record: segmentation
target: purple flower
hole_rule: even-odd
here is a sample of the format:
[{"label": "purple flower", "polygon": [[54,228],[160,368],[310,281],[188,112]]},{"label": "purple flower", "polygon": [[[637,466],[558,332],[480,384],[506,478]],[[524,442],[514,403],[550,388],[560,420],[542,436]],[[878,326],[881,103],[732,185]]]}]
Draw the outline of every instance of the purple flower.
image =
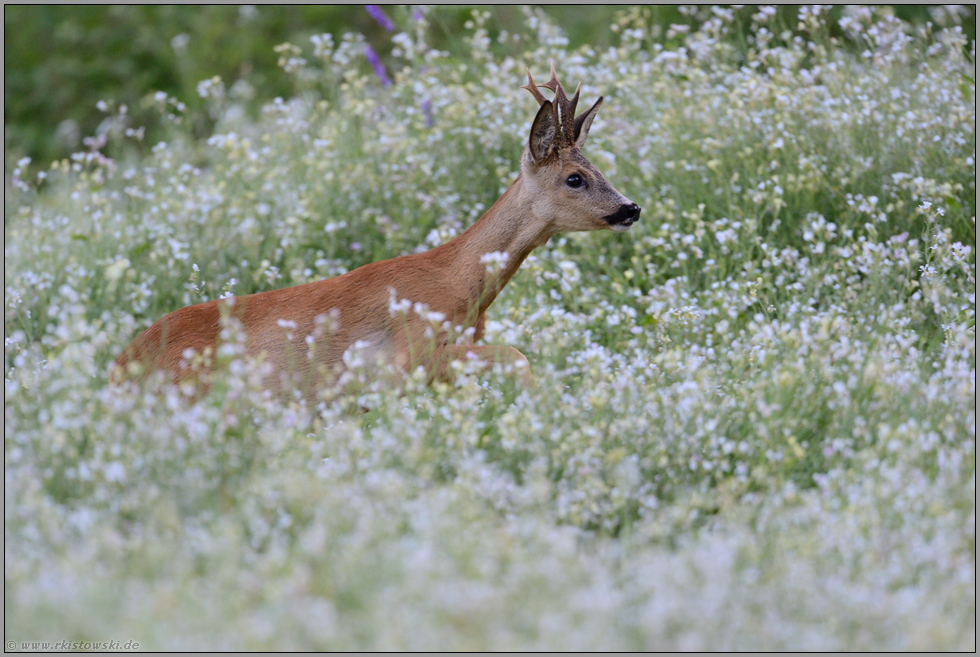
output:
[{"label": "purple flower", "polygon": [[433,120],[431,103],[429,99],[425,98],[421,103],[421,107],[425,119],[425,123],[427,128],[433,128]]},{"label": "purple flower", "polygon": [[376,74],[382,82],[383,87],[389,87],[392,83],[386,72],[385,68],[379,57],[370,45],[365,45],[365,54],[369,62],[374,69]]},{"label": "purple flower", "polygon": [[394,30],[395,26],[378,5],[365,5],[365,9],[374,20],[384,29],[389,32]]}]

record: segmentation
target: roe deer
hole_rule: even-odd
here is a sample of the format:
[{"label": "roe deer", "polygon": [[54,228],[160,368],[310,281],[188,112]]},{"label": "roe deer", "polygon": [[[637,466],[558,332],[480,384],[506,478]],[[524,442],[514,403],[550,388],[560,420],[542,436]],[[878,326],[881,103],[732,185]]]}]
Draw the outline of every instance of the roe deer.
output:
[{"label": "roe deer", "polygon": [[[372,263],[339,276],[289,288],[188,306],[166,315],[137,337],[118,358],[112,378],[143,377],[152,370],[167,370],[177,384],[199,376],[188,367],[188,349],[200,354],[215,353],[221,331],[222,304],[233,301],[224,312],[240,321],[246,337],[245,348],[248,357],[262,357],[271,369],[264,381],[267,388],[279,393],[289,389],[301,389],[311,397],[318,387],[338,380],[344,369],[344,354],[353,345],[407,373],[422,364],[431,380],[452,380],[451,361],[476,358],[485,364],[510,363],[523,368],[525,379],[530,376],[526,357],[512,346],[474,346],[484,333],[485,312],[531,251],[562,231],[626,230],[639,218],[640,208],[611,186],[581,152],[602,98],[582,114],[574,116],[581,84],[570,100],[557,78],[553,63],[549,83],[536,86],[529,72],[526,88],[539,103],[515,182],[473,226],[446,243],[428,251]],[[538,86],[554,91],[553,101],[545,98]],[[411,307],[427,309],[427,313],[397,312]],[[502,263],[496,270],[486,265],[490,259]],[[443,323],[433,329],[432,316]]]}]

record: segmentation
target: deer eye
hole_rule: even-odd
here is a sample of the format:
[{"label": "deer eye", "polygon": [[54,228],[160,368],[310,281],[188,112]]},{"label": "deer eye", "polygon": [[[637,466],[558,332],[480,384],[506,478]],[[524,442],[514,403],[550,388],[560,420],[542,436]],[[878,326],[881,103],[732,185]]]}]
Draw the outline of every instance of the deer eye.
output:
[{"label": "deer eye", "polygon": [[584,181],[583,177],[578,174],[572,174],[567,178],[566,183],[569,187],[574,188],[578,188],[584,185],[585,181]]}]

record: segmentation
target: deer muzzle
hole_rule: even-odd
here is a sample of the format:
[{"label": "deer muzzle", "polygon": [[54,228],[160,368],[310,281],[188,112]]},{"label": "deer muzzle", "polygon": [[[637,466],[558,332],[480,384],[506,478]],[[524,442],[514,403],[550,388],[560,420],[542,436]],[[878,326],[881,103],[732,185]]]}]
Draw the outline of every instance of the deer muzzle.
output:
[{"label": "deer muzzle", "polygon": [[614,230],[625,230],[639,220],[641,208],[634,203],[627,203],[620,206],[617,211],[603,218]]}]

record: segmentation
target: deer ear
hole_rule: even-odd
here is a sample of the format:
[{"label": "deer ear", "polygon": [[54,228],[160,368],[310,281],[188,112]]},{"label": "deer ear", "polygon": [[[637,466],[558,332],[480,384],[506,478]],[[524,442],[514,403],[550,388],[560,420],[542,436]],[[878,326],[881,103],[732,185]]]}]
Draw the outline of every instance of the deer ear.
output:
[{"label": "deer ear", "polygon": [[530,152],[535,162],[540,163],[548,154],[552,146],[557,130],[556,119],[552,102],[546,100],[541,106],[532,124],[529,141]]},{"label": "deer ear", "polygon": [[600,97],[590,109],[575,118],[574,125],[576,140],[576,146],[580,149],[584,146],[587,136],[598,109],[603,101],[603,97]]}]

